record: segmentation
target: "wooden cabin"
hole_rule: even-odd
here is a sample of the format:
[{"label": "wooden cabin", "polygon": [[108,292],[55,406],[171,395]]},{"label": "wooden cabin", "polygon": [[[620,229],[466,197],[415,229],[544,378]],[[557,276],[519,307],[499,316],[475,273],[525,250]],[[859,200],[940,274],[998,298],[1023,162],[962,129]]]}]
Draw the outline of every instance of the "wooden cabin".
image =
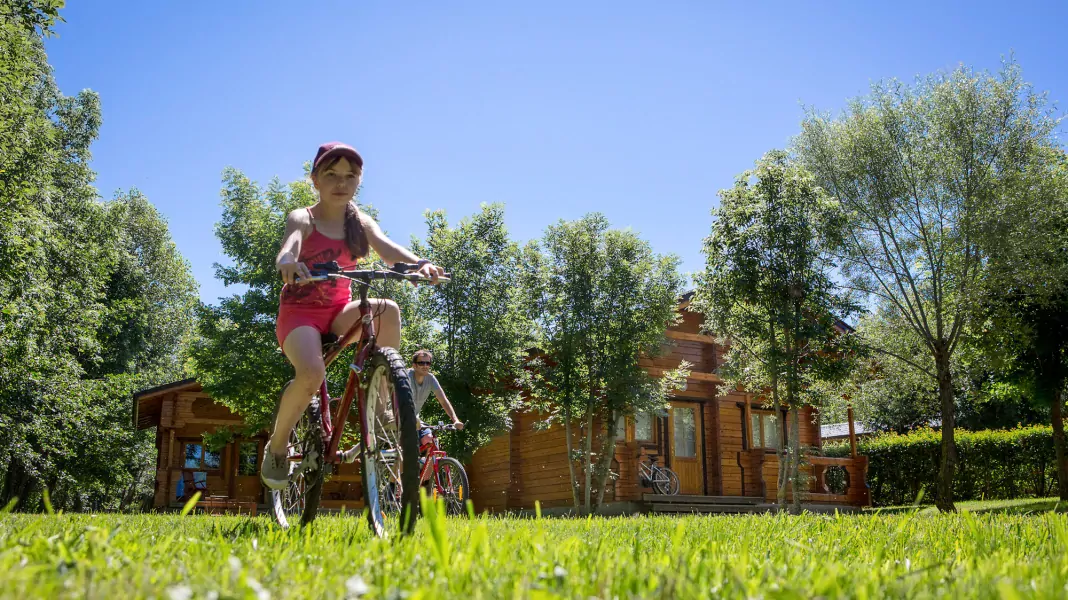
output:
[{"label": "wooden cabin", "polygon": [[[654,374],[677,367],[684,359],[694,364],[685,389],[675,392],[666,413],[624,418],[611,469],[617,475],[606,487],[605,502],[643,504],[654,509],[666,502],[707,503],[756,507],[776,498],[778,451],[786,441],[777,434],[776,419],[785,418],[785,413],[777,414],[752,394],[724,393],[715,374],[723,351],[710,336],[700,334],[702,316],[685,310],[689,300],[682,301],[683,320],[667,332],[670,343],[664,356],[641,361]],[[153,506],[158,509],[178,509],[196,490],[202,493],[201,505],[209,510],[264,511],[266,496],[257,475],[267,433],[236,439],[216,453],[205,448],[202,435],[225,425],[239,431],[244,425],[241,418],[207,396],[195,380],[186,380],[138,392],[133,399],[133,421],[138,430],[156,426],[157,465]],[[544,508],[572,506],[563,426],[540,427],[546,416],[531,412],[513,413],[513,428],[476,452],[467,466],[476,511],[532,509],[536,500]],[[820,424],[809,407],[801,412],[800,444],[815,450],[807,457],[811,485],[802,500],[811,505],[870,506],[870,496],[866,482],[867,458],[855,454],[847,458],[820,457]],[[323,508],[363,508],[358,464],[338,465],[324,486]],[[651,453],[677,473],[681,484],[680,496],[672,499],[650,497],[652,490],[639,485],[638,462]],[[843,471],[832,477],[824,477],[831,468]],[[840,489],[832,489],[826,481],[838,482]]]},{"label": "wooden cabin", "polygon": [[[198,507],[213,511],[228,511],[254,514],[266,509],[267,496],[259,478],[259,465],[269,433],[263,431],[251,437],[238,437],[217,451],[209,450],[204,443],[203,435],[227,426],[238,432],[245,427],[241,418],[203,392],[200,384],[193,378],[137,392],[133,398],[133,423],[137,429],[156,428],[157,459],[153,508],[166,510],[181,508],[196,491],[202,492]],[[362,490],[358,464],[339,465],[324,486],[321,505],[326,508],[362,509]]]},{"label": "wooden cabin", "polygon": [[[671,342],[662,356],[640,361],[653,374],[676,368],[683,359],[694,364],[685,389],[675,392],[664,414],[623,418],[611,468],[617,477],[606,485],[605,502],[631,502],[675,512],[686,501],[687,511],[703,504],[711,506],[707,512],[720,512],[713,507],[745,507],[748,513],[776,498],[779,452],[786,442],[775,422],[786,417],[785,411],[778,414],[752,394],[722,391],[716,371],[723,354],[713,337],[701,333],[702,315],[687,311],[688,298],[680,306],[684,319],[666,333]],[[533,508],[536,500],[544,508],[573,506],[564,429],[559,425],[543,428],[546,415],[526,411],[513,415],[513,428],[473,454],[468,473],[477,510],[501,511]],[[812,507],[835,505],[858,507],[870,506],[870,495],[866,482],[867,458],[856,454],[845,459],[818,456],[822,444],[818,417],[810,406],[800,412],[800,444],[809,448],[805,470],[811,482],[801,500]],[[678,474],[683,498],[655,498],[651,489],[640,487],[638,463],[651,453]],[[831,469],[841,469],[836,477],[826,477]]]}]

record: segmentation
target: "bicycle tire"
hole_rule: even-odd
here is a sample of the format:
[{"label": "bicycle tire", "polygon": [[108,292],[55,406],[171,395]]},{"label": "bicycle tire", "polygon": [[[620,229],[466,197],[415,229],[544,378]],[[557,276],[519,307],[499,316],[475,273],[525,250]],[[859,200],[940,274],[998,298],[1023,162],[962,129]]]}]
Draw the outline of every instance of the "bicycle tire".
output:
[{"label": "bicycle tire", "polygon": [[[466,503],[470,496],[470,487],[468,477],[464,468],[457,459],[450,457],[438,458],[438,485],[445,490],[446,514],[461,516],[466,514]],[[443,471],[451,475],[456,474],[459,479],[459,487],[454,496],[450,480],[446,485],[440,480],[443,475]]]},{"label": "bicycle tire", "polygon": [[680,481],[676,473],[668,467],[661,469],[667,473],[669,480],[669,486],[668,495],[678,495],[681,487]]},{"label": "bicycle tire", "polygon": [[[415,413],[414,398],[404,361],[395,349],[388,347],[378,347],[370,358],[361,383],[365,391],[365,405],[361,425],[360,440],[363,489],[369,527],[375,536],[383,537],[387,536],[386,515],[381,498],[384,490],[393,491],[389,481],[382,481],[384,473],[395,473],[387,468],[396,464],[398,450],[401,469],[399,475],[401,491],[398,515],[401,534],[412,534],[419,515],[419,459],[418,420]],[[391,407],[380,407],[380,379],[384,375],[392,389],[393,402]],[[399,439],[389,439],[388,428],[381,425],[387,422],[399,430]],[[379,413],[385,414],[386,408],[395,412],[389,417],[378,417]],[[381,449],[379,436],[385,436],[385,440]]]},{"label": "bicycle tire", "polygon": [[[312,461],[309,467],[294,473],[288,486],[282,490],[271,490],[271,509],[276,521],[284,529],[289,527],[289,516],[299,514],[301,525],[306,525],[314,521],[319,507],[325,474],[324,445],[322,434],[322,422],[318,396],[316,394],[290,434],[289,450],[299,452]],[[276,416],[281,403],[281,398],[292,381],[284,386],[275,409]]]}]

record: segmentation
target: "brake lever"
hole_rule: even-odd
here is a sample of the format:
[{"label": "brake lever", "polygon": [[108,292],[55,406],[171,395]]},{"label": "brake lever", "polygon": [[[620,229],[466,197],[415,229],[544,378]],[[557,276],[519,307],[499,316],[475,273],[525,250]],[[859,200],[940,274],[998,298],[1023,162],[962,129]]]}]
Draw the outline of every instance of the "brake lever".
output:
[{"label": "brake lever", "polygon": [[323,271],[326,273],[336,273],[341,271],[340,265],[335,261],[331,261],[324,263],[316,263],[312,265],[312,268],[316,270]]}]

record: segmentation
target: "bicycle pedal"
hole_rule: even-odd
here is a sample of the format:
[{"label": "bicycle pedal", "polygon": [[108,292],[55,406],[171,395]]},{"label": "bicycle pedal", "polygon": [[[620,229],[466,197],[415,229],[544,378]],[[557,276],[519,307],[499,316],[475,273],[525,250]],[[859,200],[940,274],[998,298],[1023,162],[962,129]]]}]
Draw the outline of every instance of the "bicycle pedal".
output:
[{"label": "bicycle pedal", "polygon": [[354,463],[358,459],[359,455],[359,447],[353,447],[348,450],[340,452],[340,456],[341,460],[345,463]]}]

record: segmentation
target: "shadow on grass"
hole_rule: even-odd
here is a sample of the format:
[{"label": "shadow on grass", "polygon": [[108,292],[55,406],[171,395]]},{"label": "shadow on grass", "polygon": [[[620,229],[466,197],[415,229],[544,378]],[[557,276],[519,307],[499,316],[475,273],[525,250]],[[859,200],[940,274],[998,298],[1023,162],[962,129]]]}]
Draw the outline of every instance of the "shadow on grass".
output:
[{"label": "shadow on grass", "polygon": [[[1060,501],[1056,498],[1036,498],[1030,499],[990,501],[979,501],[959,502],[955,505],[959,511],[964,512],[1015,515],[1022,515],[1039,514],[1051,512],[1062,513],[1068,513],[1068,502]],[[920,505],[918,506],[901,506],[887,507],[868,509],[865,513],[887,515],[915,513],[920,514],[938,514],[938,509],[932,505]]]},{"label": "shadow on grass", "polygon": [[1046,513],[1049,512],[1068,513],[1068,502],[1061,501],[1047,498],[1048,499],[1038,499],[1001,506],[979,507],[972,510],[972,512],[979,513],[988,513],[1020,515]]}]

